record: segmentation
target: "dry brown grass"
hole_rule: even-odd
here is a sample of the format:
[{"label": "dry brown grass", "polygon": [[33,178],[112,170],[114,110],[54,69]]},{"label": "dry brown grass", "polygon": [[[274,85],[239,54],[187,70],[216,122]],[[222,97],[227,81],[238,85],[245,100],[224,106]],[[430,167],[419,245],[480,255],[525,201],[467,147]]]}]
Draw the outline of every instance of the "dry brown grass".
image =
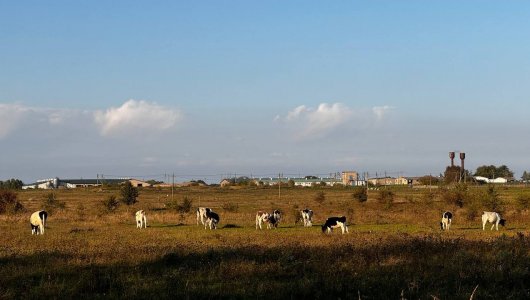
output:
[{"label": "dry brown grass", "polygon": [[[172,297],[207,298],[296,298],[306,296],[313,298],[363,298],[398,298],[402,290],[407,298],[468,298],[477,284],[476,298],[517,297],[529,296],[529,232],[527,212],[517,212],[513,199],[516,192],[508,189],[499,191],[508,204],[504,214],[509,225],[498,232],[482,232],[480,220],[468,221],[464,218],[466,208],[449,207],[438,199],[423,200],[423,191],[407,189],[395,190],[395,202],[390,207],[377,201],[375,191],[370,191],[368,203],[359,203],[352,198],[350,189],[283,189],[280,200],[276,189],[257,188],[229,189],[192,187],[176,189],[174,198],[180,201],[185,197],[192,199],[195,206],[209,206],[221,215],[220,229],[211,231],[195,225],[195,214],[180,215],[164,208],[172,193],[168,190],[142,189],[136,205],[129,207],[123,205],[114,213],[103,213],[101,201],[119,191],[113,189],[59,190],[56,198],[66,203],[66,208],[50,214],[45,236],[31,236],[28,221],[29,213],[0,217],[0,298],[21,298],[43,296],[55,298],[168,298]],[[306,208],[315,210],[315,225],[321,224],[329,215],[346,215],[350,220],[350,235],[323,235],[318,225],[308,229],[296,224],[293,210]],[[284,221],[277,230],[255,230],[254,218],[256,211],[279,209],[284,212]],[[40,208],[45,191],[25,191],[18,194],[18,198],[30,212]],[[456,213],[450,232],[440,232],[439,225],[442,212],[449,209]],[[139,209],[146,209],[149,228],[142,230],[135,228],[134,212]],[[321,204],[313,199],[317,191],[325,192],[325,201]],[[237,204],[237,211],[225,211],[226,203]]]}]

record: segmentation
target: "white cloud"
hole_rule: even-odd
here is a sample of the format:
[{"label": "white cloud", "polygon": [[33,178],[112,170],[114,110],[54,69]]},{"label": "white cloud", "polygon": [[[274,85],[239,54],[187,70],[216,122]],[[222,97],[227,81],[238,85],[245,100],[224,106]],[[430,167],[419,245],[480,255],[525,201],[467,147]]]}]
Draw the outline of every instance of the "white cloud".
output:
[{"label": "white cloud", "polygon": [[94,120],[99,127],[101,135],[108,136],[119,134],[130,133],[139,131],[156,130],[164,130],[173,127],[181,117],[181,113],[179,110],[166,108],[154,103],[141,100],[137,101],[132,99],[127,101],[119,107],[114,107],[110,108],[105,111],[98,111],[94,112]]},{"label": "white cloud", "polygon": [[19,104],[8,104],[0,103],[0,139],[4,138],[19,127],[24,121],[31,114],[32,110],[29,108]]},{"label": "white cloud", "polygon": [[296,129],[299,133],[299,137],[304,138],[311,138],[320,137],[338,128],[350,120],[353,112],[350,108],[341,103],[327,104],[329,103],[322,103],[316,109],[302,105],[297,107],[291,111],[289,111],[285,119],[288,124],[296,124]]},{"label": "white cloud", "polygon": [[373,113],[375,114],[376,118],[378,121],[383,119],[389,112],[393,108],[390,106],[384,105],[386,106],[376,106],[372,108]]}]

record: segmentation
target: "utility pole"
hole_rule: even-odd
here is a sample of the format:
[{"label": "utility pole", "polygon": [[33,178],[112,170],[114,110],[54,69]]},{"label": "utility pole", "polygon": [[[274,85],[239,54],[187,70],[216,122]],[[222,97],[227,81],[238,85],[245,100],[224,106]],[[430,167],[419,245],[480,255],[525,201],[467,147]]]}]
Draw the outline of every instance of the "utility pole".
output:
[{"label": "utility pole", "polygon": [[278,181],[279,193],[278,195],[280,200],[281,198],[281,178],[282,174],[280,172],[278,175]]},{"label": "utility pole", "polygon": [[174,195],[174,180],[175,176],[173,172],[172,176],[172,180],[171,191],[171,199],[173,203]]}]

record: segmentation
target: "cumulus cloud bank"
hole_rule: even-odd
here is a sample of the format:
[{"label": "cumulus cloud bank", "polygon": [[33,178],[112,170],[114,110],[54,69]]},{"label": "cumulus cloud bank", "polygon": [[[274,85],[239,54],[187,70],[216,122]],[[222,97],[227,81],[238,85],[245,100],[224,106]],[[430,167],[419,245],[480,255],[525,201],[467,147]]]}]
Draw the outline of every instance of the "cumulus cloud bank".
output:
[{"label": "cumulus cloud bank", "polygon": [[31,109],[22,105],[18,104],[6,104],[0,103],[0,138],[3,138],[7,136],[19,126],[29,115],[31,113]]},{"label": "cumulus cloud bank", "polygon": [[291,111],[289,111],[285,119],[286,122],[290,124],[297,124],[301,129],[300,133],[301,133],[300,137],[304,138],[311,137],[320,137],[329,132],[337,128],[348,121],[352,114],[352,110],[341,103],[327,104],[329,103],[321,103],[316,109],[302,105],[297,107]]},{"label": "cumulus cloud bank", "polygon": [[94,112],[94,121],[99,127],[101,135],[106,136],[111,136],[116,134],[131,133],[140,130],[144,131],[149,130],[164,130],[173,127],[181,118],[181,111],[174,109],[168,109],[157,104],[141,100],[137,101],[132,99],[127,101],[119,107],[114,107],[110,108],[105,111],[98,111]]},{"label": "cumulus cloud bank", "polygon": [[335,103],[331,104],[323,103],[316,108],[309,107],[305,105],[301,105],[288,112],[284,119],[277,115],[274,122],[283,121],[294,131],[297,138],[304,139],[321,138],[341,128],[352,128],[361,124],[365,126],[384,119],[393,108],[390,106],[376,106],[371,108],[371,112],[364,109],[353,109],[341,103]]}]

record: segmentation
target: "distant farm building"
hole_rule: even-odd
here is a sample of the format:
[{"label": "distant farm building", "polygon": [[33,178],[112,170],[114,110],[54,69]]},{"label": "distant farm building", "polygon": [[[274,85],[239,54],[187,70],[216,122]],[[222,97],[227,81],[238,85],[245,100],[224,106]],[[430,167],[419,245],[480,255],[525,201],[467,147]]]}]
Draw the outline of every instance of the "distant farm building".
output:
[{"label": "distant farm building", "polygon": [[325,184],[326,186],[343,185],[342,179],[333,178],[325,177],[318,177],[308,176],[303,178],[293,177],[280,178],[276,177],[269,177],[253,178],[254,182],[259,185],[277,185],[281,182],[282,184],[286,184],[290,181],[294,182],[294,186],[310,187],[316,185]]},{"label": "distant farm building", "polygon": [[474,176],[476,177],[472,177],[478,182],[485,183],[504,184],[508,182],[509,181],[505,178],[499,177],[494,179],[490,179],[485,177],[479,176]]},{"label": "distant farm building", "polygon": [[152,185],[144,181],[129,178],[113,179],[61,179],[57,178],[45,179],[36,181],[35,183],[24,185],[21,189],[42,189],[75,188],[98,187],[104,185],[118,185],[122,184],[127,181],[131,182],[134,187],[148,187]]}]

